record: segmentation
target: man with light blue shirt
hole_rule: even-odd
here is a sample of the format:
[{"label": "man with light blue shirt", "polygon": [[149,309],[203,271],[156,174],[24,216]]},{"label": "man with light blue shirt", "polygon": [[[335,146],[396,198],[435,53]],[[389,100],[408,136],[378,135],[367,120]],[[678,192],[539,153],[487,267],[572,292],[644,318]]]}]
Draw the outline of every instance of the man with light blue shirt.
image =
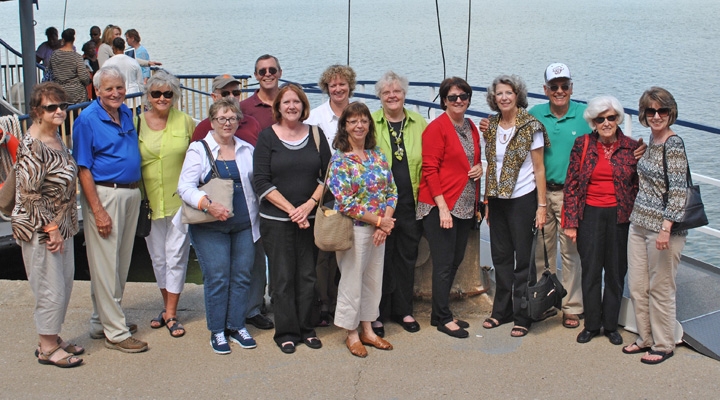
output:
[{"label": "man with light blue shirt", "polygon": [[88,260],[91,277],[91,297],[93,305],[93,312],[90,323],[90,337],[104,340],[105,347],[128,353],[136,353],[148,350],[147,343],[133,338],[132,333],[137,327],[128,326],[121,303],[129,269],[139,213],[141,197],[138,183],[141,177],[138,135],[134,127],[131,111],[124,103],[126,93],[124,76],[118,68],[105,66],[94,75],[93,83],[97,97],[76,119],[73,129],[73,154],[79,168],[78,176],[82,192],[81,201]]},{"label": "man with light blue shirt", "polygon": [[[570,72],[567,66],[561,63],[553,63],[547,67],[544,76],[545,83],[543,89],[550,102],[533,106],[529,112],[545,126],[551,145],[545,149],[544,158],[547,189],[546,191],[547,217],[544,229],[549,262],[552,270],[556,267],[557,243],[559,239],[562,264],[562,283],[568,293],[562,300],[563,324],[566,328],[577,328],[580,324],[579,320],[583,310],[581,283],[581,264],[576,244],[563,233],[561,225],[563,198],[563,189],[569,163],[571,150],[577,137],[592,132],[583,117],[586,105],[572,101],[573,84]],[[540,266],[544,265],[544,247],[537,245],[536,265]],[[538,268],[538,278],[542,273],[542,268]]]}]

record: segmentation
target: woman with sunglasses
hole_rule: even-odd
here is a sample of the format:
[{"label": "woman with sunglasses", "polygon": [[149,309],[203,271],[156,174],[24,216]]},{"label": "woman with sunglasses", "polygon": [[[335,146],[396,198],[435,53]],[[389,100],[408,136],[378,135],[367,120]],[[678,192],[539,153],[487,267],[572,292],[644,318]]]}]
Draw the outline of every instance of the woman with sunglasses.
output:
[{"label": "woman with sunglasses", "polygon": [[454,318],[449,306],[449,295],[458,268],[463,260],[476,209],[479,183],[483,170],[480,158],[479,134],[475,125],[464,116],[471,102],[472,89],[466,81],[456,76],[442,81],[439,90],[441,106],[445,112],[429,124],[422,135],[422,175],[419,187],[416,219],[422,220],[433,264],[432,281],[432,304],[431,323],[439,331],[456,338],[467,338],[469,323]]},{"label": "woman with sunglasses", "polygon": [[67,310],[73,285],[75,267],[73,237],[78,231],[77,202],[76,198],[77,180],[77,165],[59,136],[58,129],[65,121],[67,114],[67,95],[57,83],[48,82],[35,85],[29,101],[29,112],[33,122],[18,148],[16,168],[16,204],[12,214],[12,224],[13,234],[20,244],[28,279],[35,298],[34,318],[39,340],[36,356],[39,363],[63,368],[76,367],[84,361],[76,356],[85,352],[82,347],[64,341],[59,335]]},{"label": "woman with sunglasses", "polygon": [[529,277],[533,282],[536,278],[528,276],[532,255],[533,228],[543,228],[546,218],[546,187],[544,161],[544,148],[550,145],[544,126],[527,111],[527,89],[523,80],[515,75],[502,75],[494,79],[488,90],[486,99],[489,107],[498,113],[489,118],[489,125],[483,136],[483,143],[488,164],[485,191],[486,215],[490,231],[491,253],[496,273],[496,289],[491,316],[483,322],[484,329],[492,329],[509,322],[515,322],[510,334],[513,338],[527,335],[532,322],[527,310],[520,305]]},{"label": "woman with sunglasses", "polygon": [[563,215],[562,224],[565,235],[576,243],[581,261],[581,282],[584,310],[584,328],[577,337],[577,343],[586,343],[599,334],[601,328],[612,344],[621,345],[623,340],[617,329],[625,276],[628,268],[628,239],[629,219],[638,190],[637,161],[633,152],[640,146],[638,142],[624,135],[619,126],[624,118],[623,106],[613,96],[602,96],[591,100],[588,104],[583,116],[593,132],[576,139],[570,155],[570,162],[563,192]]},{"label": "woman with sunglasses", "polygon": [[159,71],[146,82],[143,101],[147,111],[135,118],[135,125],[138,132],[141,158],[142,182],[141,188],[149,201],[152,212],[151,233],[145,238],[157,283],[163,299],[163,308],[158,317],[151,320],[150,326],[154,329],[166,326],[172,337],[181,337],[186,333],[176,314],[179,298],[184,286],[189,252],[189,240],[187,234],[173,225],[172,219],[181,207],[181,199],[176,195],[180,173],[185,156],[195,125],[191,117],[175,108],[180,96],[180,84],[177,78],[163,71]]},{"label": "woman with sunglasses", "polygon": [[[651,136],[647,151],[638,162],[639,190],[630,218],[628,246],[628,285],[637,323],[638,337],[633,343],[623,348],[625,354],[645,353],[640,361],[647,364],[659,364],[673,355],[676,341],[674,334],[676,319],[676,284],[675,279],[680,258],[688,234],[687,230],[673,230],[673,223],[683,216],[686,197],[688,159],[683,140],[670,128],[678,116],[677,104],[671,93],[661,87],[652,87],[643,93],[639,101],[639,120],[642,125],[650,128]],[[667,179],[664,175],[667,167]]]},{"label": "woman with sunglasses", "polygon": [[268,259],[270,285],[275,314],[275,329],[274,340],[283,353],[289,354],[294,353],[296,344],[303,343],[312,349],[319,349],[322,345],[315,332],[311,318],[314,301],[314,289],[316,277],[314,236],[313,232],[314,212],[321,199],[324,175],[331,156],[328,144],[321,130],[304,123],[309,113],[309,101],[301,88],[293,84],[287,84],[281,88],[273,103],[272,109],[276,123],[260,133],[254,155],[254,185],[260,199],[260,227],[264,249]]}]

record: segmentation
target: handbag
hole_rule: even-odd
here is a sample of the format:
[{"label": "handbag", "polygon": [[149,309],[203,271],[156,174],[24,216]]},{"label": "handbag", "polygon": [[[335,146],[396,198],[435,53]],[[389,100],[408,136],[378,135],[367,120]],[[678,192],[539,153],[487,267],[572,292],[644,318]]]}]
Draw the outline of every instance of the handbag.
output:
[{"label": "handbag", "polygon": [[[671,228],[671,232],[675,232],[682,231],[708,225],[709,223],[701,197],[699,186],[693,184],[688,160],[686,175],[687,184],[686,191],[686,198],[684,208],[684,214],[678,221],[674,221]],[[664,206],[667,206],[669,186],[669,181],[667,173],[666,150],[665,145],[663,145],[663,158],[664,178],[666,187],[666,191],[663,195]],[[682,143],[682,138],[677,137]]]},{"label": "handbag", "polygon": [[[0,127],[0,179],[3,179],[3,184],[0,188],[0,212],[10,217],[15,205],[16,181],[16,172],[13,161],[15,156],[11,152],[10,147],[12,147],[13,151],[17,153],[17,141],[9,132],[5,132]],[[14,141],[15,145],[11,146]]]},{"label": "handbag", "polygon": [[16,182],[16,173],[14,169],[15,168],[11,168],[7,175],[7,177],[0,189],[0,212],[6,215],[6,216],[10,216],[15,206]]},{"label": "handbag", "polygon": [[[316,245],[320,250],[328,252],[343,251],[349,250],[353,246],[354,236],[352,219],[337,211],[329,208],[322,203],[319,203],[317,209],[315,218],[314,233],[314,240]],[[321,198],[324,198],[327,190],[329,167],[325,179],[325,186]]]},{"label": "handbag", "polygon": [[[140,205],[140,212],[138,217],[138,221],[136,231],[136,237],[142,238],[147,237],[150,233],[151,229],[152,215],[152,211],[147,195],[146,188],[144,184],[144,179],[141,173],[142,192],[143,196]],[[141,118],[137,117],[137,126],[138,138],[140,133],[140,119]]]},{"label": "handbag", "polygon": [[526,290],[521,302],[521,308],[527,308],[530,318],[535,321],[540,321],[546,316],[547,312],[553,308],[561,309],[562,305],[562,299],[567,293],[558,278],[556,274],[550,271],[547,250],[545,243],[544,228],[541,229],[544,252],[545,269],[540,280],[533,284],[536,274],[536,265],[534,256],[538,239],[540,239],[537,229],[534,229],[535,233],[531,253],[532,254],[528,276],[528,281]]},{"label": "handbag", "polygon": [[[225,179],[221,178],[208,144],[205,140],[201,140],[206,152],[212,171],[210,179],[204,184],[197,187],[202,189],[210,198],[226,207],[230,212],[228,217],[233,217],[233,205],[234,183],[232,179]],[[184,202],[182,204],[182,223],[191,224],[197,224],[218,221],[215,217],[210,214],[197,209]]]}]

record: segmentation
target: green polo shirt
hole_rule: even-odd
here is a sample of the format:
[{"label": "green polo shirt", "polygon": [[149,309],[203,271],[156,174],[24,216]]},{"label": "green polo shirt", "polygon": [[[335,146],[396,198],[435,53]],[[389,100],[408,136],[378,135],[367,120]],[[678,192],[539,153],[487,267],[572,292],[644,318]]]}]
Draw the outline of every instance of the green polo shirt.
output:
[{"label": "green polo shirt", "polygon": [[550,102],[533,106],[529,112],[545,126],[548,136],[550,140],[551,146],[544,149],[544,160],[546,176],[546,182],[556,184],[564,184],[569,164],[570,154],[576,138],[581,135],[590,133],[591,129],[584,119],[583,114],[586,108],[585,104],[570,101],[569,109],[565,116],[559,119],[550,111]]}]

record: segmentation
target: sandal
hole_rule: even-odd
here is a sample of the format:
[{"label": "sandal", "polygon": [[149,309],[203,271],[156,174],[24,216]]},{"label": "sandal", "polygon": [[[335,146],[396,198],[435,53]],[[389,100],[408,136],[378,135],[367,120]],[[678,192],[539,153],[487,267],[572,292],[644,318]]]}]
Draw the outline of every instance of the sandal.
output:
[{"label": "sandal", "polygon": [[483,323],[483,328],[488,329],[492,329],[497,327],[501,325],[499,321],[494,318],[490,317],[490,318],[485,319]]},{"label": "sandal", "polygon": [[511,331],[511,336],[514,337],[523,337],[527,335],[529,331],[529,329],[525,327],[519,326],[514,326]]},{"label": "sandal", "polygon": [[580,319],[578,315],[574,314],[565,314],[564,312],[563,317],[563,323],[562,323],[564,327],[571,329],[579,327],[580,323]]},{"label": "sandal", "polygon": [[[37,359],[39,364],[48,365],[53,365],[62,368],[70,368],[75,367],[83,363],[83,359],[69,353],[68,356],[56,361],[53,361],[49,358],[61,348],[60,344],[55,347],[48,353],[40,352]],[[72,361],[73,358],[76,361]]]},{"label": "sandal", "polygon": [[[76,356],[84,353],[86,349],[76,344],[68,343],[63,349],[62,344],[63,340],[59,337],[57,339],[57,344],[66,352]],[[35,351],[35,357],[39,357],[41,347],[39,342],[38,347]]]},{"label": "sandal", "polygon": [[158,329],[166,325],[166,321],[164,320],[163,315],[166,311],[164,308],[156,318],[151,319],[150,326],[153,329]]},{"label": "sandal", "polygon": [[[164,325],[166,326],[170,333],[171,337],[176,338],[178,338],[184,336],[185,332],[183,325],[179,322],[177,318],[173,317],[168,319],[164,321]],[[176,322],[171,326],[170,327],[170,322]],[[177,333],[176,332],[181,330],[183,332],[175,334]]]},{"label": "sandal", "polygon": [[622,352],[625,354],[635,354],[647,352],[651,350],[651,348],[649,347],[640,347],[637,343],[633,343],[629,345],[622,348]]},{"label": "sandal", "polygon": [[658,364],[663,362],[674,355],[673,351],[666,353],[661,351],[649,350],[648,354],[651,355],[659,356],[662,358],[656,359],[651,359],[641,358],[641,362],[645,364],[649,364],[651,365]]}]

